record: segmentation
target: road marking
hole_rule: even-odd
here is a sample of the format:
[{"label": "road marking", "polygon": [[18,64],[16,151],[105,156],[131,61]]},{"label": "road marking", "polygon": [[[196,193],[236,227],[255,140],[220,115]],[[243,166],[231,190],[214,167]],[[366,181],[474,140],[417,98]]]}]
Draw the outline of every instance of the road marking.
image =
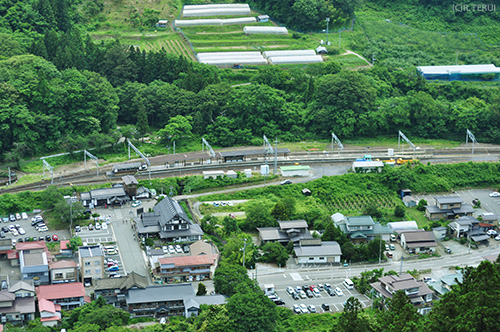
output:
[{"label": "road marking", "polygon": [[286,279],[287,278],[285,273],[284,275],[283,273],[283,277]]},{"label": "road marking", "polygon": [[299,273],[290,273],[291,278],[295,281],[303,281],[303,278],[301,277]]}]

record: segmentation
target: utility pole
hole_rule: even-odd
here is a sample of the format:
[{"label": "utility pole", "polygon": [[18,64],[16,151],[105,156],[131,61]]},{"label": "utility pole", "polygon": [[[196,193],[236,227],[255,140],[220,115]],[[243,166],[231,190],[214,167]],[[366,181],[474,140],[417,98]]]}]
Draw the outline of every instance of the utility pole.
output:
[{"label": "utility pole", "polygon": [[277,171],[277,158],[278,144],[278,140],[276,136],[275,144],[276,148],[275,146],[274,166],[274,170],[273,175],[276,175]]},{"label": "utility pole", "polygon": [[9,187],[11,184],[11,169],[12,168],[8,167],[8,171],[9,183]]},{"label": "utility pole", "polygon": [[246,244],[247,240],[245,237],[244,241],[243,256],[243,267],[245,267],[245,256]]},{"label": "utility pole", "polygon": [[382,253],[381,247],[382,249],[381,245],[382,241],[382,237],[380,235],[379,250],[379,266],[381,263],[381,251]]},{"label": "utility pole", "polygon": [[328,41],[329,25],[330,19],[328,16],[326,19],[327,26],[326,33],[326,46],[328,46]]}]

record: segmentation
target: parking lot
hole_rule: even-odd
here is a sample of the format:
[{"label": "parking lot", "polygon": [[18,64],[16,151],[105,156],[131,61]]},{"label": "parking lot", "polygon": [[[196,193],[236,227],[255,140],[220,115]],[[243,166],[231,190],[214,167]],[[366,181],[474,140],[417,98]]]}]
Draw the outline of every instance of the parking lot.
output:
[{"label": "parking lot", "polygon": [[[364,307],[371,305],[371,301],[354,289],[350,290],[346,289],[341,283],[331,283],[332,288],[339,287],[343,294],[342,296],[330,296],[325,289],[319,290],[319,297],[305,298],[300,298],[296,300],[284,289],[276,289],[276,293],[285,303],[285,307],[292,309],[293,305],[295,304],[315,305],[317,313],[322,313],[326,311],[321,308],[321,304],[328,304],[330,308],[329,312],[336,312],[343,311],[344,305],[349,297],[354,297],[358,299]],[[305,282],[300,284],[296,283],[291,283],[287,286],[295,287],[311,286]]]}]

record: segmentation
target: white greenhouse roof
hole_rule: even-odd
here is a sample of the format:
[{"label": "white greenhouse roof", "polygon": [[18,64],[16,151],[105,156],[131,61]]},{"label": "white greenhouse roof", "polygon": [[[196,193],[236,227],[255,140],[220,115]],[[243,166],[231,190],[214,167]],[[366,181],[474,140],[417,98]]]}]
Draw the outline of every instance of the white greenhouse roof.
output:
[{"label": "white greenhouse roof", "polygon": [[244,33],[249,34],[288,34],[288,30],[284,27],[280,27],[262,26],[245,26],[244,29]]},{"label": "white greenhouse roof", "polygon": [[242,3],[244,4],[213,4],[193,5],[186,5],[184,6],[184,10],[192,10],[209,9],[230,8],[249,8],[249,6],[250,5]]},{"label": "white greenhouse roof", "polygon": [[272,57],[268,58],[270,64],[302,64],[315,63],[322,62],[323,60],[322,56],[318,55],[314,55],[312,56],[290,56]]},{"label": "white greenhouse roof", "polygon": [[500,68],[496,67],[492,64],[483,64],[479,65],[462,65],[440,66],[423,66],[417,67],[418,71],[425,75],[442,75],[458,73],[465,74],[477,74],[496,73],[500,73]]},{"label": "white greenhouse roof", "polygon": [[183,17],[211,16],[230,15],[248,15],[251,13],[250,8],[247,4],[246,6],[236,7],[207,8],[197,9],[189,9],[184,8],[183,13]]},{"label": "white greenhouse roof", "polygon": [[259,58],[249,58],[245,59],[237,58],[227,58],[213,59],[209,59],[201,61],[200,62],[207,64],[215,65],[220,66],[228,66],[237,64],[246,65],[266,65],[267,61],[263,58]]},{"label": "white greenhouse roof", "polygon": [[241,17],[243,18],[223,19],[205,19],[183,20],[175,20],[174,25],[180,27],[194,26],[215,25],[220,25],[241,24],[256,23],[257,21],[255,17]]},{"label": "white greenhouse roof", "polygon": [[215,52],[199,53],[198,52],[197,57],[200,62],[203,60],[213,59],[224,58],[243,58],[241,59],[249,58],[253,58],[257,57],[259,58],[263,58],[260,52],[256,52],[254,51],[252,52]]},{"label": "white greenhouse roof", "polygon": [[309,50],[290,50],[270,51],[265,51],[262,53],[265,58],[273,57],[292,56],[312,56],[316,55],[316,54],[315,50],[311,49]]}]

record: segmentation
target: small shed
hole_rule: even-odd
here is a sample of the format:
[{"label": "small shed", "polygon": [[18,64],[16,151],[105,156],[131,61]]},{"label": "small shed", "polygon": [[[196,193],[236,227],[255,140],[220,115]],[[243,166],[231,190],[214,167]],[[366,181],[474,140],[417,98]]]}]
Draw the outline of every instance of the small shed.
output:
[{"label": "small shed", "polygon": [[269,22],[269,16],[267,15],[260,15],[257,17],[257,21],[261,23],[264,23]]},{"label": "small shed", "polygon": [[156,27],[159,28],[166,28],[168,23],[168,20],[160,20],[156,23]]},{"label": "small shed", "polygon": [[305,189],[301,189],[303,190],[301,191],[303,195],[307,196],[311,196],[312,193],[311,190],[310,190],[306,188],[303,188]]},{"label": "small shed", "polygon": [[405,230],[417,230],[418,228],[416,221],[400,221],[398,222],[390,222],[387,224],[391,232],[395,232]]},{"label": "small shed", "polygon": [[300,166],[284,166],[280,167],[281,175],[285,177],[300,176],[309,176],[310,174],[310,166],[302,166],[298,165]]},{"label": "small shed", "polygon": [[319,54],[324,55],[322,54],[326,54],[328,53],[326,47],[322,46],[318,46],[316,49],[316,53]]},{"label": "small shed", "polygon": [[410,196],[405,196],[402,198],[403,204],[407,207],[416,207],[418,203],[417,201],[414,197]]},{"label": "small shed", "polygon": [[251,178],[252,176],[252,170],[250,169],[244,169],[244,173],[247,178]]},{"label": "small shed", "polygon": [[273,295],[275,292],[275,285],[273,284],[264,284],[264,292],[266,296],[271,295]]},{"label": "small shed", "polygon": [[440,226],[441,227],[436,227],[432,229],[433,232],[436,239],[438,240],[442,240],[446,237],[447,229],[448,228],[444,227]]},{"label": "small shed", "polygon": [[215,170],[217,171],[203,171],[203,178],[206,179],[211,178],[216,179],[218,177],[223,177],[224,175],[224,171],[220,170],[220,171]]},{"label": "small shed", "polygon": [[383,162],[381,161],[354,161],[352,167],[353,172],[359,173],[376,172],[381,172],[384,166]]},{"label": "small shed", "polygon": [[269,175],[269,165],[261,165],[261,175]]},{"label": "small shed", "polygon": [[228,170],[226,173],[226,176],[230,178],[237,178],[237,174],[236,172],[232,170]]}]

